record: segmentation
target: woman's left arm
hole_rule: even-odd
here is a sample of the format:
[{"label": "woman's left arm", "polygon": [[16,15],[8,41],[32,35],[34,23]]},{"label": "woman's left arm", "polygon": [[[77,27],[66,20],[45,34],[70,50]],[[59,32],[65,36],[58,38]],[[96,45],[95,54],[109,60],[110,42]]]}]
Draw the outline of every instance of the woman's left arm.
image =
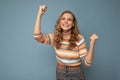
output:
[{"label": "woman's left arm", "polygon": [[90,45],[88,53],[86,57],[85,58],[86,62],[89,64],[91,64],[94,58],[94,50],[95,44],[98,39],[98,35],[94,34],[93,33],[90,37]]}]

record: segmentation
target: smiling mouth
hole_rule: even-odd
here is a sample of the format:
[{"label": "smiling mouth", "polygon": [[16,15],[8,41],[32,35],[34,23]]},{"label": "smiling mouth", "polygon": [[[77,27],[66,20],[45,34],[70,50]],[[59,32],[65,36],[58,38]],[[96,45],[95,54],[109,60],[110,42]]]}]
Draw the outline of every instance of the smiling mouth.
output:
[{"label": "smiling mouth", "polygon": [[69,25],[64,24],[61,26],[65,27],[69,27]]}]

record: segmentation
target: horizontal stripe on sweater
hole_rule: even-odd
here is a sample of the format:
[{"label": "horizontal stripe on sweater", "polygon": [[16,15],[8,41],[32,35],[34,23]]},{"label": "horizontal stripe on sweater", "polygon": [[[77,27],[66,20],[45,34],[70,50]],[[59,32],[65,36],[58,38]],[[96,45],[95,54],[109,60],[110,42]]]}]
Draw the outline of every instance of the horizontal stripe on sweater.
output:
[{"label": "horizontal stripe on sweater", "polygon": [[80,62],[81,59],[80,58],[78,59],[64,59],[57,56],[56,55],[56,59],[65,64],[74,64]]}]

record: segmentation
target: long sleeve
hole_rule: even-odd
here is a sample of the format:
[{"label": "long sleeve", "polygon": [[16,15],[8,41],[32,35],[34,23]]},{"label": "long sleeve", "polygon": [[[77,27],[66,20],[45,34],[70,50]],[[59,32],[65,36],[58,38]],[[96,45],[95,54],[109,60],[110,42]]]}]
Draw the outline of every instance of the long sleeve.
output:
[{"label": "long sleeve", "polygon": [[78,42],[79,50],[79,55],[81,59],[81,61],[84,65],[88,67],[91,66],[91,63],[88,63],[86,59],[86,57],[88,53],[86,46],[85,38],[81,35],[79,35],[80,39],[79,44]]},{"label": "long sleeve", "polygon": [[33,35],[34,39],[43,44],[47,44],[54,45],[54,33],[52,33],[46,34],[41,32],[41,33]]}]

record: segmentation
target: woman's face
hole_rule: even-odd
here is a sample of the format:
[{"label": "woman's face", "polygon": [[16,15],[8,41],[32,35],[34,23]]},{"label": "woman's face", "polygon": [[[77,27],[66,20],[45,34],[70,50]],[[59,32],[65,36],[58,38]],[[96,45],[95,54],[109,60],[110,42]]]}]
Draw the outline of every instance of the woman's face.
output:
[{"label": "woman's face", "polygon": [[73,16],[69,13],[64,13],[61,18],[60,21],[60,27],[61,27],[63,31],[69,31],[74,25],[73,20]]}]

